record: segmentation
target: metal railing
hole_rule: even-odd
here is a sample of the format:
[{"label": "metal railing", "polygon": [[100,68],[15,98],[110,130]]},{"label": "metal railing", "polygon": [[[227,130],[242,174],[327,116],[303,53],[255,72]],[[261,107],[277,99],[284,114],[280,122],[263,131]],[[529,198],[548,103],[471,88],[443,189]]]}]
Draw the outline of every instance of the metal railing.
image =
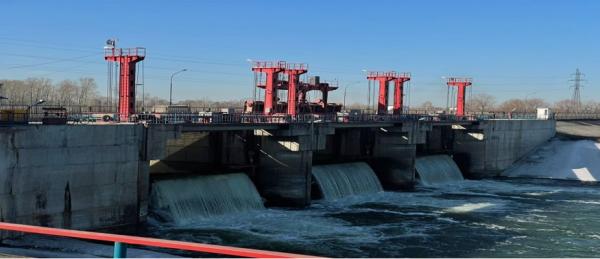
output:
[{"label": "metal railing", "polygon": [[370,114],[322,114],[276,115],[251,114],[237,113],[233,114],[211,113],[188,114],[184,113],[155,113],[151,114],[139,114],[132,117],[130,122],[134,122],[148,124],[208,124],[212,125],[225,124],[291,124],[314,123],[374,123],[416,121],[445,122],[474,121],[479,119],[475,116],[437,115],[405,114],[388,114],[384,115]]},{"label": "metal railing", "polygon": [[137,47],[135,48],[109,48],[105,49],[105,57],[109,57],[128,56],[134,56],[145,57],[146,53],[146,49],[142,47]]},{"label": "metal railing", "polygon": [[0,230],[45,235],[99,241],[114,242],[114,258],[122,258],[126,257],[126,244],[154,247],[188,251],[241,257],[260,258],[308,258],[313,256],[280,252],[233,247],[227,246],[204,244],[142,237],[84,231],[44,227],[35,226],[0,222]]}]

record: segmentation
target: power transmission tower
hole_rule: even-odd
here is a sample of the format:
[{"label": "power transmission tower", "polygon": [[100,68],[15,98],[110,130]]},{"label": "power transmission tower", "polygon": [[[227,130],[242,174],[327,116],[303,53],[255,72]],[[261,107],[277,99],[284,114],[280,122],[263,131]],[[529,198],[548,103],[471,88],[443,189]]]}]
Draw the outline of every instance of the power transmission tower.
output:
[{"label": "power transmission tower", "polygon": [[572,102],[574,107],[573,107],[575,112],[578,113],[580,112],[581,106],[580,90],[583,86],[583,85],[585,74],[582,74],[578,68],[577,68],[575,73],[571,75],[574,78],[568,81],[573,82],[575,82],[571,86],[572,89],[573,87]]}]

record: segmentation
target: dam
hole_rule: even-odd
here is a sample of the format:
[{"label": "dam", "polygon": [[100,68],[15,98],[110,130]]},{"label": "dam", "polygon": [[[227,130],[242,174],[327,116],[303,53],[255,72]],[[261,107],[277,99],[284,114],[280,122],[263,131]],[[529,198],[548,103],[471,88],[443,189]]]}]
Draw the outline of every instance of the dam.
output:
[{"label": "dam", "polygon": [[[411,190],[424,174],[436,168],[422,168],[423,162],[433,155],[442,157],[434,165],[454,164],[468,178],[475,179],[495,176],[514,162],[555,135],[555,120],[465,120],[422,118],[400,118],[393,120],[343,122],[323,117],[312,119],[310,123],[126,124],[96,125],[15,125],[0,127],[0,181],[1,185],[0,216],[3,221],[35,225],[80,229],[111,229],[133,227],[147,221],[150,208],[157,208],[183,222],[194,216],[208,218],[231,212],[264,210],[264,206],[304,208],[319,200],[335,200],[346,196]],[[428,175],[431,182],[437,176]]]}]

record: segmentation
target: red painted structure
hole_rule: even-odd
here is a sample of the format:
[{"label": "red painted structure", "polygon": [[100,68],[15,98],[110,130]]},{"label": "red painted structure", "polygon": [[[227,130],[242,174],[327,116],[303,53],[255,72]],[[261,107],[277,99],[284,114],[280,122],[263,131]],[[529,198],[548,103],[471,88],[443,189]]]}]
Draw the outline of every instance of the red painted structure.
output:
[{"label": "red painted structure", "polygon": [[62,229],[18,224],[6,223],[0,222],[0,230],[4,230],[45,235],[83,239],[99,241],[104,241],[136,245],[157,247],[182,250],[207,253],[218,254],[240,257],[269,258],[308,258],[313,256],[278,252],[232,247],[216,245],[203,244],[159,239],[122,235],[83,231]]},{"label": "red painted structure", "polygon": [[[311,77],[310,82],[304,82],[300,81],[300,76],[308,72],[308,65],[300,63],[287,63],[282,60],[277,62],[254,62],[252,69],[255,73],[261,73],[255,75],[256,88],[264,89],[265,95],[264,102],[259,100],[247,100],[244,106],[244,113],[263,113],[266,115],[278,114],[297,115],[301,113],[332,113],[341,111],[341,105],[333,103],[327,103],[329,91],[337,90],[338,86],[332,86],[328,83],[321,83],[318,76]],[[322,99],[312,102],[306,101],[306,96],[308,91],[320,91],[322,94]],[[287,90],[287,98],[286,102],[278,101],[277,90]],[[279,75],[283,74],[287,75],[287,80]],[[265,80],[261,80],[264,73],[266,76]]]},{"label": "red painted structure", "polygon": [[457,97],[457,102],[456,116],[464,116],[465,114],[465,101],[466,87],[471,86],[472,84],[472,79],[470,78],[464,78],[450,77],[447,81],[447,85],[450,87],[456,87],[458,88]]},{"label": "red painted structure", "polygon": [[390,81],[395,79],[397,75],[395,72],[369,72],[366,79],[375,81],[379,83],[379,90],[378,105],[377,114],[380,115],[387,114],[388,101],[389,83]]},{"label": "red painted structure", "polygon": [[135,113],[135,95],[136,63],[145,59],[145,48],[127,48],[123,49],[119,48],[107,48],[105,51],[105,60],[119,63],[120,70],[119,77],[119,99],[118,106],[119,120],[125,122],[129,120],[129,116]]},{"label": "red painted structure", "polygon": [[307,73],[308,69],[307,65],[298,63],[287,63],[284,71],[282,72],[288,75],[288,81],[287,88],[288,92],[287,105],[287,115],[297,115],[298,97],[298,93],[300,81],[300,75]]},{"label": "red painted structure", "polygon": [[410,80],[411,78],[409,73],[401,73],[396,75],[394,79],[394,97],[393,114],[401,114],[402,112],[403,107],[404,89],[404,83]]},{"label": "red painted structure", "polygon": [[279,73],[284,72],[286,68],[286,64],[284,61],[272,62],[268,62],[259,61],[253,63],[252,71],[258,72],[266,74],[265,91],[264,109],[263,111],[265,115],[269,115],[275,113],[275,107],[278,101],[276,84],[277,85]]}]

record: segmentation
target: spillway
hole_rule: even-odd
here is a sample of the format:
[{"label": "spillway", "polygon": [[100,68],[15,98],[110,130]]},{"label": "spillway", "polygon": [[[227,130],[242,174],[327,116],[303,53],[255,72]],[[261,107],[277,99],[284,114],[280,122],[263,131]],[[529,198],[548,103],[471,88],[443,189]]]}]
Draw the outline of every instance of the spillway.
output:
[{"label": "spillway", "polygon": [[434,155],[430,156],[426,156],[417,158],[415,167],[422,184],[428,186],[432,186],[465,180],[464,179],[462,173],[454,161],[447,155]]},{"label": "spillway", "polygon": [[351,163],[324,165],[313,166],[312,173],[323,195],[323,198],[327,200],[332,200],[348,196],[369,193],[374,193],[383,191],[381,184],[372,169],[365,162],[359,162],[355,163]]},{"label": "spillway", "polygon": [[155,212],[178,224],[183,224],[201,218],[206,218],[224,214],[237,213],[264,208],[262,200],[251,180],[244,173],[237,173],[233,174],[215,175],[189,177],[157,181],[153,184],[151,196],[151,208]]}]

